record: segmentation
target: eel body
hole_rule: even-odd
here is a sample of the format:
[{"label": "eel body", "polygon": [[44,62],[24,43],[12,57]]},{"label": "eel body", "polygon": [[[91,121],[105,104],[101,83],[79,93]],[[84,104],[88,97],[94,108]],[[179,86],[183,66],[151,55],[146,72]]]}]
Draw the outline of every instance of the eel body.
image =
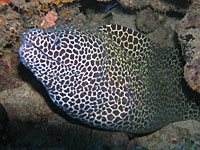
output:
[{"label": "eel body", "polygon": [[72,26],[63,25],[45,30],[37,29],[30,29],[25,33],[23,43],[20,48],[19,53],[21,61],[36,77],[44,86],[53,102],[62,109],[70,116],[92,126],[105,129],[141,134],[149,133],[159,129],[169,123],[181,120],[190,119],[199,119],[200,112],[198,106],[190,100],[185,92],[182,84],[183,80],[183,69],[180,57],[179,51],[176,49],[160,47],[156,45],[144,35],[125,27],[118,25],[106,25],[96,28]]}]

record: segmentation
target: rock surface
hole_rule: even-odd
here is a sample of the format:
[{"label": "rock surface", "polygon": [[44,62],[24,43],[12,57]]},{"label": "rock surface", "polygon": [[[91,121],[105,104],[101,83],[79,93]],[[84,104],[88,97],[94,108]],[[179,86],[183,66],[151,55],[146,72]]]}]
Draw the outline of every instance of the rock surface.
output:
[{"label": "rock surface", "polygon": [[[200,141],[200,123],[199,121],[189,120],[187,121],[182,121],[170,124],[167,126],[156,132],[149,135],[137,138],[136,139],[139,145],[147,147],[152,150],[169,150],[177,148],[178,146],[182,146],[185,141],[187,140],[196,141],[196,143],[199,143]],[[200,148],[200,145],[198,145],[199,147],[197,148]]]},{"label": "rock surface", "polygon": [[177,27],[177,32],[179,41],[182,47],[182,50],[185,56],[186,65],[185,66],[184,71],[184,75],[186,80],[191,88],[199,93],[200,93],[200,49],[199,51],[200,46],[199,42],[200,38],[200,2],[199,0],[195,0],[187,11],[186,15],[182,19]]}]

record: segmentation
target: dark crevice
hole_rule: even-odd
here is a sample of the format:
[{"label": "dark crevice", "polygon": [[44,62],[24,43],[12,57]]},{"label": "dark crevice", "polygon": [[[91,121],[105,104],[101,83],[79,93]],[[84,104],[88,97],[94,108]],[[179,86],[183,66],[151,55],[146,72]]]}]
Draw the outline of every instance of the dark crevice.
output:
[{"label": "dark crevice", "polygon": [[177,7],[178,8],[182,8],[186,9],[189,8],[190,4],[191,6],[192,1],[190,0],[160,0],[166,3],[171,4]]}]

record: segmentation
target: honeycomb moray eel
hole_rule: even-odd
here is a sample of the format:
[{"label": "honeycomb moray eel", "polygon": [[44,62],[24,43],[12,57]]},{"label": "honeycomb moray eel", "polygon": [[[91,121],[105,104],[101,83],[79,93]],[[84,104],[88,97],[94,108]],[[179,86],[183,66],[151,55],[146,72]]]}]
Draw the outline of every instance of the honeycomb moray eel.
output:
[{"label": "honeycomb moray eel", "polygon": [[37,29],[30,29],[25,33],[23,43],[20,48],[19,53],[21,61],[37,78],[44,86],[53,102],[65,111],[68,115],[94,127],[118,131],[140,134],[145,134],[155,131],[172,122],[188,119],[199,119],[200,111],[197,105],[189,100],[184,92],[182,85],[183,75],[178,49],[159,47],[142,34],[125,27],[118,25],[106,25],[96,28],[72,26],[62,25],[45,30]]}]

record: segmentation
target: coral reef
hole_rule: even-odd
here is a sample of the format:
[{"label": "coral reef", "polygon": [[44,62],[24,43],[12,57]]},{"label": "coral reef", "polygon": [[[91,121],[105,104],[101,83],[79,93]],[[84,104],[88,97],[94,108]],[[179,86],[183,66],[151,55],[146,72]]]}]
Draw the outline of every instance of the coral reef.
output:
[{"label": "coral reef", "polygon": [[143,10],[138,12],[136,18],[137,16],[136,21],[136,25],[139,30],[140,31],[144,33],[147,33],[155,31],[163,22],[164,20],[164,15],[160,14],[155,12],[149,8]]},{"label": "coral reef", "polygon": [[[3,7],[0,2],[0,7],[1,12],[0,17],[0,32],[1,36],[0,43],[0,49],[5,52],[9,46],[10,45],[16,46],[16,45],[18,41],[20,32],[22,32],[21,27],[22,29],[22,25],[20,21],[20,14],[15,11],[11,8],[5,5]],[[13,15],[10,15],[11,14]]]},{"label": "coral reef", "polygon": [[74,1],[75,0],[34,0],[40,3],[47,4],[56,4],[57,5],[61,3],[70,3]]},{"label": "coral reef", "polygon": [[81,12],[80,11],[80,5],[78,4],[74,4],[74,5],[66,7],[62,7],[58,13],[59,14],[57,22],[58,25],[65,24],[81,25],[85,24],[86,16]]},{"label": "coral reef", "polygon": [[104,2],[113,1],[111,0],[98,0],[96,1]]},{"label": "coral reef", "polygon": [[186,138],[185,140],[184,138],[184,140],[181,144],[176,146],[176,147],[173,148],[173,150],[199,150],[200,148],[200,143],[196,142],[195,142],[192,140]]},{"label": "coral reef", "polygon": [[[186,11],[186,8],[179,4],[183,4],[181,0],[181,3],[176,4],[172,3],[168,3],[168,1],[154,0],[119,0],[119,3],[124,7],[134,9],[141,9],[149,6],[155,10],[163,12],[169,11],[173,10],[172,11],[183,13]],[[190,1],[188,0],[187,2],[187,0],[183,3],[187,6]]]},{"label": "coral reef", "polygon": [[13,3],[11,4],[19,8],[25,8],[26,4],[25,0],[10,0],[10,3]]},{"label": "coral reef", "polygon": [[10,0],[0,0],[1,3],[9,4]]},{"label": "coral reef", "polygon": [[192,5],[191,5],[183,19],[182,19],[177,27],[177,31],[178,37],[182,47],[183,53],[184,53],[186,62],[187,62],[184,68],[184,74],[185,78],[189,85],[193,90],[195,90],[200,93],[200,46],[199,42],[200,38],[200,11],[199,7],[200,5],[200,1],[193,1]]},{"label": "coral reef", "polygon": [[9,88],[16,88],[20,86],[21,84],[21,82],[18,76],[17,66],[19,63],[19,58],[17,54],[15,53],[8,53],[2,52],[0,55],[0,91]]},{"label": "coral reef", "polygon": [[[136,138],[136,142],[141,146],[145,146],[147,147],[151,150],[177,150],[179,149],[177,148],[182,148],[178,150],[191,150],[192,150],[192,146],[197,147],[197,150],[200,148],[199,142],[200,140],[199,133],[200,135],[200,122],[196,121],[190,121],[185,121],[174,123],[163,128],[161,130],[151,134],[144,137],[142,137]],[[189,141],[193,141],[193,144],[190,144]]]}]

